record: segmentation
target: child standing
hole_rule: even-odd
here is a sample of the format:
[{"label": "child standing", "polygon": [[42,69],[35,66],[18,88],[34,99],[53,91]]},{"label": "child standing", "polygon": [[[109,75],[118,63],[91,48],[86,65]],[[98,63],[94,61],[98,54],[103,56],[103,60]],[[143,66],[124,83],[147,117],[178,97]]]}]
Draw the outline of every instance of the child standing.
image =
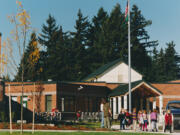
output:
[{"label": "child standing", "polygon": [[123,108],[118,117],[118,118],[120,121],[120,130],[125,130],[125,123],[126,125],[125,114],[124,110]]},{"label": "child standing", "polygon": [[133,124],[133,130],[137,131],[136,130],[137,120],[136,109],[135,107],[133,110],[132,116]]},{"label": "child standing", "polygon": [[145,110],[143,112],[143,121],[144,119],[143,127],[143,131],[148,131],[147,127],[148,121],[147,114]]},{"label": "child standing", "polygon": [[165,127],[164,132],[166,132],[166,129],[169,129],[171,134],[172,132],[171,128],[172,126],[172,115],[170,111],[171,110],[167,110],[167,113],[165,115]]},{"label": "child standing", "polygon": [[156,133],[157,131],[157,126],[156,128],[157,118],[157,114],[155,109],[154,108],[153,113],[152,111],[150,115],[152,127],[151,125],[152,128],[153,133],[155,129]]},{"label": "child standing", "polygon": [[139,126],[140,130],[142,130],[142,127],[144,123],[142,111],[140,110],[138,114],[138,118]]}]

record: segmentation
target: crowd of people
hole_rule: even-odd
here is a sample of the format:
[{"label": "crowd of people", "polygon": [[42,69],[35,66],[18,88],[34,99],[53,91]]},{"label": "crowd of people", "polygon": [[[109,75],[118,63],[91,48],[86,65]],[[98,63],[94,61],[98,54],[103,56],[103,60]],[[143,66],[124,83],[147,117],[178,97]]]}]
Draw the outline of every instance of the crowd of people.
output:
[{"label": "crowd of people", "polygon": [[[152,112],[148,112],[147,114],[146,110],[139,110],[138,113],[135,107],[132,112],[133,113],[129,113],[126,109],[121,109],[119,114],[118,115],[118,119],[120,122],[120,130],[131,129],[135,131],[137,130],[144,131],[148,132],[146,131],[158,132],[158,128],[157,124],[158,120],[158,115],[159,115],[156,109],[155,108]],[[101,117],[101,127],[104,128],[110,128],[110,119],[112,116],[111,110],[108,102],[104,99],[103,98],[100,108],[102,114]],[[168,110],[163,112],[163,124],[164,122],[163,129],[165,133],[167,129],[168,130],[169,130],[171,134],[172,130],[172,126],[173,120],[172,115],[170,110]]]}]

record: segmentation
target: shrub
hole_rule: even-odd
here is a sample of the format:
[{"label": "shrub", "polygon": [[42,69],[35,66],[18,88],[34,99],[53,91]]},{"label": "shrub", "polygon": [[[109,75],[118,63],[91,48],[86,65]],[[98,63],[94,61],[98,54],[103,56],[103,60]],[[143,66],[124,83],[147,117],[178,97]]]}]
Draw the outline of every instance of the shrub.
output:
[{"label": "shrub", "polygon": [[12,112],[11,115],[12,117],[12,121],[15,121],[15,112]]},{"label": "shrub", "polygon": [[4,129],[8,129],[8,123],[3,123],[3,127]]},{"label": "shrub", "polygon": [[0,118],[2,122],[5,122],[6,118],[5,112],[0,112]]}]

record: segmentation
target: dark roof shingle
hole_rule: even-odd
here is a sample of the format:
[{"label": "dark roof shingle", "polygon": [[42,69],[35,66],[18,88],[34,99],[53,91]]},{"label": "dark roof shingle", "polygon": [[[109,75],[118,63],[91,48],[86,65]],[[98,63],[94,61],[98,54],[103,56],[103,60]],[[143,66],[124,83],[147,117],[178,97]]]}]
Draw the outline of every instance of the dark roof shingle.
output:
[{"label": "dark roof shingle", "polygon": [[[113,90],[112,91],[109,95],[111,97],[116,96],[123,95],[127,93],[129,88],[129,84],[122,84],[124,85],[120,85]],[[137,86],[141,83],[144,82],[145,83],[154,89],[158,92],[162,94],[162,92],[150,84],[142,80],[140,80],[138,81],[132,82],[131,85],[131,89],[135,88]]]}]

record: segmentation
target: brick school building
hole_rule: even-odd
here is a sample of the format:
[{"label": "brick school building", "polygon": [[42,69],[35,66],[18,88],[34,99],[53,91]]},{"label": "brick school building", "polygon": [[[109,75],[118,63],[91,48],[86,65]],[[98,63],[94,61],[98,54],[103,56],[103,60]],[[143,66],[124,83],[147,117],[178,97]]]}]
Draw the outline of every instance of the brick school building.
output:
[{"label": "brick school building", "polygon": [[[89,75],[80,82],[61,82],[51,81],[35,83],[33,82],[24,82],[23,100],[22,97],[22,87],[20,82],[5,82],[5,95],[9,96],[9,91],[12,100],[19,103],[23,102],[23,106],[32,111],[33,99],[33,94],[35,94],[35,108],[36,112],[49,112],[55,108],[62,112],[77,112],[79,109],[83,112],[96,112],[100,111],[100,103],[102,98],[108,98],[110,103],[114,118],[120,111],[123,108],[128,110],[129,101],[128,84],[128,65],[124,62],[118,59],[101,67],[91,74]],[[152,84],[143,80],[143,76],[138,72],[132,68],[131,70],[132,90],[131,88],[132,98],[132,108],[137,108],[137,110],[145,109],[148,111],[154,108],[158,109],[160,113],[162,113],[162,109],[166,107],[168,101],[175,100],[180,100],[180,81],[173,81],[166,83],[154,83]]]}]

